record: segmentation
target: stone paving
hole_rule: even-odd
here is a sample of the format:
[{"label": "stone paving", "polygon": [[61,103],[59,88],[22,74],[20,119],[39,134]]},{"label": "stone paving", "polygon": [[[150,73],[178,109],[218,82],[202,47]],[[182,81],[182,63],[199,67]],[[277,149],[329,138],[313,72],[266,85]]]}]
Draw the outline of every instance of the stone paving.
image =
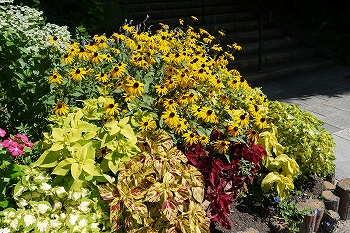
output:
[{"label": "stone paving", "polygon": [[344,178],[350,177],[350,68],[337,65],[333,65],[325,68],[293,74],[278,78],[259,80],[247,80],[254,87],[262,87],[262,91],[267,95],[270,100],[276,100],[287,103],[296,104],[302,109],[308,111],[325,123],[324,126],[333,136],[336,144],[335,150],[336,162],[336,180],[340,180]]}]

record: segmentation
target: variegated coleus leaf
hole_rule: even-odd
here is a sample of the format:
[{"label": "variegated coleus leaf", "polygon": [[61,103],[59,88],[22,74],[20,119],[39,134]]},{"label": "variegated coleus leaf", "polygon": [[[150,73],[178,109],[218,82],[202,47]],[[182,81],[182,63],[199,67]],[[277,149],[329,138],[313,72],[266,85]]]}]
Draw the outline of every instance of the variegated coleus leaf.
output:
[{"label": "variegated coleus leaf", "polygon": [[119,196],[120,196],[117,188],[116,185],[115,185],[111,183],[106,183],[108,184],[103,184],[98,186],[98,189],[100,194],[103,199],[107,201],[112,200]]},{"label": "variegated coleus leaf", "polygon": [[174,201],[169,200],[165,200],[163,203],[162,207],[162,211],[171,224],[174,224],[177,216],[178,211],[176,205],[172,202]]}]

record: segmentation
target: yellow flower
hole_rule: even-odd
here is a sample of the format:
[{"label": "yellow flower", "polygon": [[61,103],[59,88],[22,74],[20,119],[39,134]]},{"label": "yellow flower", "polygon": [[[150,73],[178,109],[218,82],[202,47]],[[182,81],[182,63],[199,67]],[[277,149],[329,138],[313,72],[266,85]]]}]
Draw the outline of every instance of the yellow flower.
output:
[{"label": "yellow flower", "polygon": [[60,75],[58,71],[54,71],[50,77],[49,78],[49,82],[52,83],[62,84],[62,79],[63,79],[61,75]]},{"label": "yellow flower", "polygon": [[105,54],[103,57],[105,61],[106,60],[109,64],[110,63],[113,61],[113,57],[109,54]]},{"label": "yellow flower", "polygon": [[99,54],[98,52],[94,52],[93,54],[92,52],[91,61],[93,64],[97,64],[101,62],[103,59],[103,55]]},{"label": "yellow flower", "polygon": [[236,136],[240,135],[241,131],[241,127],[239,125],[231,124],[227,126],[227,131],[229,135],[233,137],[238,137]]},{"label": "yellow flower", "polygon": [[113,151],[111,150],[110,149],[106,147],[103,147],[99,149],[98,148],[97,152],[99,156],[97,157],[102,158],[103,158],[109,153]]},{"label": "yellow flower", "polygon": [[68,54],[66,54],[62,57],[61,62],[66,63],[64,64],[69,65],[73,63],[74,62],[74,58],[67,53]]},{"label": "yellow flower", "polygon": [[177,102],[172,99],[168,99],[164,100],[164,101],[163,105],[166,110],[175,111],[176,111],[176,110],[178,106]]},{"label": "yellow flower", "polygon": [[211,108],[207,107],[203,107],[200,113],[200,117],[205,121],[203,122],[218,123],[218,119],[215,113]]},{"label": "yellow flower", "polygon": [[69,113],[68,105],[66,103],[62,102],[58,102],[52,107],[53,109],[55,114],[58,115],[65,115]]},{"label": "yellow flower", "polygon": [[174,125],[173,129],[177,134],[181,134],[187,130],[188,126],[188,124],[186,120],[182,119],[181,118],[179,122],[175,127]]},{"label": "yellow flower", "polygon": [[225,36],[225,32],[223,30],[219,30],[218,32],[221,36]]},{"label": "yellow flower", "polygon": [[114,103],[114,100],[109,100],[105,103],[107,104],[104,106],[105,113],[108,115],[111,115],[118,114],[121,108],[120,107],[118,103]]},{"label": "yellow flower", "polygon": [[157,85],[155,86],[156,92],[158,95],[163,95],[167,94],[168,90],[164,85]]},{"label": "yellow flower", "polygon": [[198,141],[197,135],[194,133],[190,131],[186,131],[188,132],[184,133],[182,137],[183,137],[186,143],[192,145],[192,144],[196,144]]},{"label": "yellow flower", "polygon": [[254,142],[258,141],[260,137],[259,136],[258,132],[252,128],[250,129],[246,132],[246,134],[247,136],[250,141]]},{"label": "yellow flower", "polygon": [[217,140],[216,142],[215,140],[214,147],[217,148],[219,153],[221,154],[225,154],[229,148],[230,142],[227,140]]},{"label": "yellow flower", "polygon": [[248,125],[249,123],[249,114],[246,112],[238,110],[239,111],[236,111],[235,121],[240,125],[243,126],[243,127]]},{"label": "yellow flower", "polygon": [[125,63],[119,62],[117,65],[113,66],[111,70],[110,69],[110,73],[111,73],[113,78],[117,78],[115,77],[121,78],[124,74],[126,70],[127,65]]},{"label": "yellow flower", "polygon": [[179,24],[182,25],[183,25],[184,21],[183,19],[179,19]]},{"label": "yellow flower", "polygon": [[69,77],[77,81],[82,81],[80,80],[84,79],[85,76],[84,75],[88,74],[87,73],[85,69],[83,68],[76,68],[78,69],[74,69],[69,73]]},{"label": "yellow flower", "polygon": [[156,127],[156,123],[153,119],[153,118],[149,116],[144,116],[146,117],[142,117],[140,124],[139,122],[141,130],[144,131],[148,131],[154,129]]},{"label": "yellow flower", "polygon": [[103,73],[100,73],[95,75],[95,79],[100,82],[107,82],[109,80],[109,76],[108,75]]},{"label": "yellow flower", "polygon": [[257,116],[255,119],[255,124],[259,129],[263,129],[267,127],[268,126],[266,118],[261,116]]},{"label": "yellow flower", "polygon": [[198,137],[198,141],[203,145],[205,145],[209,143],[209,137],[205,135],[199,135]]},{"label": "yellow flower", "polygon": [[168,111],[163,112],[163,116],[162,114],[161,118],[164,119],[164,123],[168,125],[173,128],[179,124],[180,120],[180,119],[176,112],[174,111],[166,110]]},{"label": "yellow flower", "polygon": [[78,59],[83,60],[89,60],[91,54],[86,50],[84,48],[80,48],[79,52],[78,53]]},{"label": "yellow flower", "polygon": [[198,21],[198,18],[194,16],[191,16],[192,19],[196,21]]},{"label": "yellow flower", "polygon": [[125,90],[132,95],[141,96],[144,90],[143,88],[144,84],[139,82],[135,80],[133,80],[133,81],[125,85]]}]

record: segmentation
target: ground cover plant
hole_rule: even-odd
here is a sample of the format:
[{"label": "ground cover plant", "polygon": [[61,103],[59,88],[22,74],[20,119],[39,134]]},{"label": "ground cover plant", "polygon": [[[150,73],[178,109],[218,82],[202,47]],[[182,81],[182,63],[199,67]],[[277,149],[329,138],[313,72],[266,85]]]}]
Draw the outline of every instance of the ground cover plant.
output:
[{"label": "ground cover plant", "polygon": [[[62,232],[97,231],[96,224],[103,231],[131,232],[148,231],[173,232],[208,232],[210,224],[217,222],[228,229],[233,225],[228,216],[230,203],[253,184],[266,193],[273,193],[284,201],[294,189],[294,181],[309,174],[316,156],[315,149],[323,159],[321,165],[328,170],[314,170],[317,175],[327,175],[334,171],[331,137],[320,128],[320,122],[310,115],[306,118],[309,128],[305,127],[299,110],[287,111],[288,105],[282,106],[269,101],[259,88],[252,88],[236,69],[230,70],[226,67],[230,59],[234,59],[233,52],[242,48],[234,42],[224,49],[217,40],[226,35],[221,30],[219,38],[202,29],[196,30],[180,19],[179,27],[172,29],[161,23],[161,29],[152,32],[147,25],[147,20],[137,26],[126,20],[120,31],[109,36],[102,34],[76,41],[54,32],[46,37],[50,48],[46,57],[50,62],[39,78],[46,91],[35,100],[22,92],[23,98],[34,101],[45,97],[43,110],[22,107],[22,114],[38,114],[43,120],[43,129],[32,128],[32,135],[43,135],[35,144],[40,152],[40,157],[28,165],[19,167],[11,185],[15,184],[12,207],[2,211],[0,226],[13,231],[26,231],[49,232],[62,225]],[[298,131],[299,138],[282,133],[292,126],[296,129],[304,128],[314,132],[310,137],[307,131]],[[4,97],[2,111],[9,121],[12,117],[10,102]],[[86,204],[78,203],[69,193],[87,190],[83,196]],[[66,202],[55,192],[58,188],[69,197]],[[28,186],[32,179],[28,171],[46,179],[33,179],[34,184]],[[313,147],[308,150],[309,145],[298,140],[310,140]],[[92,200],[98,205],[86,207]],[[23,44],[32,39],[23,37]],[[27,122],[18,117],[18,123]],[[10,24],[5,31],[12,31]],[[4,93],[9,92],[3,84]],[[42,207],[35,216],[38,206]],[[1,70],[1,75],[8,74]],[[45,199],[42,203],[38,198]]]}]

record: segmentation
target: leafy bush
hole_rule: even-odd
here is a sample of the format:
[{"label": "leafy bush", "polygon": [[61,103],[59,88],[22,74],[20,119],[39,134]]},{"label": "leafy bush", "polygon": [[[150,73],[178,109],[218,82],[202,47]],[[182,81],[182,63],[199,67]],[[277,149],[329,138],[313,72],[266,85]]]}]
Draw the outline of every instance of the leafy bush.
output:
[{"label": "leafy bush", "polygon": [[102,207],[104,206],[99,202],[103,201],[98,194],[94,195],[90,190],[83,188],[79,190],[72,191],[68,191],[62,186],[57,186],[53,187],[51,183],[51,177],[44,172],[30,167],[22,167],[24,174],[21,181],[16,186],[13,195],[18,205],[18,209],[8,208],[0,212],[0,225],[2,232],[87,232],[108,232],[109,228],[109,219]]},{"label": "leafy bush", "polygon": [[60,184],[73,190],[91,186],[92,182],[107,182],[111,174],[118,174],[120,164],[130,159],[138,150],[136,145],[137,139],[129,123],[129,117],[111,120],[107,122],[103,122],[105,115],[106,98],[101,97],[97,100],[95,99],[83,101],[87,104],[83,109],[77,108],[66,116],[53,116],[49,119],[53,121],[50,133],[44,133],[44,138],[42,142],[43,149],[45,150],[41,156],[33,165],[46,168],[50,171],[52,175],[56,175],[53,181],[56,185]]},{"label": "leafy bush", "polygon": [[30,127],[26,134],[30,133],[30,137],[35,140],[39,139],[41,135],[41,131],[46,124],[46,118],[50,110],[45,104],[49,90],[49,83],[45,80],[46,72],[53,66],[52,61],[59,52],[65,45],[60,41],[69,41],[70,35],[66,27],[61,27],[51,24],[44,24],[44,20],[41,12],[25,6],[16,6],[0,3],[0,65],[0,115],[2,127],[6,125],[8,132],[13,133],[17,131],[15,127],[24,126]]},{"label": "leafy bush", "polygon": [[143,144],[144,151],[132,157],[130,161],[123,164],[118,175],[115,183],[98,186],[103,199],[110,202],[110,217],[113,231],[121,232],[209,232],[208,220],[206,214],[201,205],[204,198],[204,185],[203,178],[200,172],[191,165],[186,165],[187,160],[185,155],[174,146],[171,137],[166,134],[163,130],[158,130],[148,137],[141,137],[139,142]]},{"label": "leafy bush", "polygon": [[296,105],[292,105],[275,101],[270,103],[269,107],[273,112],[271,120],[277,127],[277,139],[283,146],[286,154],[287,154],[296,161],[300,168],[301,178],[306,179],[311,175],[315,175],[324,178],[328,175],[334,174],[335,170],[335,166],[334,162],[335,158],[334,151],[334,146],[335,146],[332,135],[323,127],[323,122],[319,120],[308,112],[300,110],[300,108]]},{"label": "leafy bush", "polygon": [[[31,157],[27,155],[33,146],[33,143],[29,141],[28,136],[21,134],[16,134],[15,136],[11,135],[4,140],[0,142],[0,157],[1,155],[0,164],[0,210],[4,208],[13,206],[15,205],[12,194],[13,189],[19,178],[23,173],[21,168],[18,164],[29,164],[31,161]],[[5,130],[0,128],[0,138],[4,138],[6,134]]]}]

